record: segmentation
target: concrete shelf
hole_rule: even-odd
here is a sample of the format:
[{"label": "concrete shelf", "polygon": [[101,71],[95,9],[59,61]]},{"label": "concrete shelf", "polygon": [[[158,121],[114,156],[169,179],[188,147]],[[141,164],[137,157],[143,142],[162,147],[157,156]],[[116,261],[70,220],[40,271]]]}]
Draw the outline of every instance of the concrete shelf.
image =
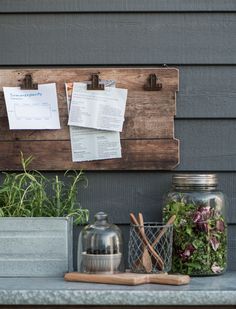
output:
[{"label": "concrete shelf", "polygon": [[222,276],[206,277],[199,277],[191,278],[190,285],[180,286],[154,285],[150,284],[135,286],[112,285],[70,282],[66,282],[61,278],[0,278],[0,305],[65,305],[92,306],[96,305],[105,306],[178,306],[183,305],[187,306],[230,305],[236,305],[236,272],[228,272]]}]

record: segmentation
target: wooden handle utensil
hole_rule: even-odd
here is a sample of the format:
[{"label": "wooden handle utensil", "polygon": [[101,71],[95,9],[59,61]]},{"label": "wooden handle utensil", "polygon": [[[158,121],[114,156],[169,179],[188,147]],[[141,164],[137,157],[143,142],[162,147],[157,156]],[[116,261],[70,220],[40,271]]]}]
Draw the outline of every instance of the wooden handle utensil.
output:
[{"label": "wooden handle utensil", "polygon": [[163,271],[164,264],[162,259],[157,253],[151,245],[146,237],[146,236],[141,228],[140,229],[139,223],[136,219],[133,213],[130,213],[130,218],[132,223],[137,226],[137,231],[139,235],[141,240],[145,246],[146,246],[148,250],[156,260],[161,271],[162,269]]},{"label": "wooden handle utensil", "polygon": [[[151,257],[148,252],[146,247],[144,243],[144,250],[142,254],[141,259],[139,257],[134,263],[134,265],[139,265],[141,260],[141,262],[142,264],[147,273],[150,273],[152,269],[151,261]],[[163,227],[154,241],[151,245],[151,246],[154,250],[154,246],[155,247],[166,232],[168,228],[167,226],[173,224],[176,218],[176,215],[174,215],[167,221],[166,226],[167,227]],[[140,212],[138,215],[138,222],[136,219],[133,213],[130,213],[130,218],[132,223],[136,225],[138,225],[133,222],[135,222],[139,223],[140,227],[140,232],[142,232],[146,238],[144,227],[144,223],[143,216]],[[160,258],[162,261],[161,257]],[[163,265],[164,267],[164,262]]]},{"label": "wooden handle utensil", "polygon": [[[152,259],[146,246],[146,245],[143,244],[142,252],[141,257],[142,258],[138,258],[138,263],[137,268],[141,267],[139,266],[143,267],[146,272],[149,273],[152,271]],[[146,237],[145,232],[144,226],[144,222],[142,213],[139,213],[138,216],[138,220],[140,225],[140,229]]]},{"label": "wooden handle utensil", "polygon": [[[152,247],[156,247],[155,246],[160,240],[166,232],[168,228],[169,227],[164,227],[160,232],[157,237],[152,244]],[[176,218],[176,215],[173,215],[167,222],[165,225],[167,226],[173,224]]]}]

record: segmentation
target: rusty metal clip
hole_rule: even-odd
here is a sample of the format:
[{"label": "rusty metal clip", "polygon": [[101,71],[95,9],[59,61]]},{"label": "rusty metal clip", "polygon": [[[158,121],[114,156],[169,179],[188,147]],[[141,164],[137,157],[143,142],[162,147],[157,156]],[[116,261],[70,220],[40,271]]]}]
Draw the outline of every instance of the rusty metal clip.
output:
[{"label": "rusty metal clip", "polygon": [[87,85],[87,90],[104,90],[104,84],[100,84],[99,81],[99,75],[97,74],[92,74],[91,82],[92,83]]},{"label": "rusty metal clip", "polygon": [[33,83],[32,75],[30,74],[26,74],[24,79],[23,80],[21,85],[20,86],[21,90],[36,90],[38,89],[38,85],[37,83]]},{"label": "rusty metal clip", "polygon": [[150,74],[148,78],[148,82],[145,86],[144,84],[144,90],[149,91],[160,91],[162,88],[162,83],[157,83],[158,78],[157,78],[156,74]]}]

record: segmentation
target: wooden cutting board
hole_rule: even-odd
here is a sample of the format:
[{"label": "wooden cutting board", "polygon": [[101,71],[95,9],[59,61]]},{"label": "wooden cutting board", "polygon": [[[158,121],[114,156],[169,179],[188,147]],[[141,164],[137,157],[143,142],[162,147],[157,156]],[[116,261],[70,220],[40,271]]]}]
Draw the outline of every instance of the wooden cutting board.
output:
[{"label": "wooden cutting board", "polygon": [[73,272],[65,274],[64,279],[68,281],[91,282],[96,283],[110,284],[131,285],[137,285],[150,283],[155,284],[180,285],[184,285],[189,283],[190,277],[186,275],[180,275],[158,274],[140,274],[125,272],[127,273],[109,274],[89,274],[76,272]]}]

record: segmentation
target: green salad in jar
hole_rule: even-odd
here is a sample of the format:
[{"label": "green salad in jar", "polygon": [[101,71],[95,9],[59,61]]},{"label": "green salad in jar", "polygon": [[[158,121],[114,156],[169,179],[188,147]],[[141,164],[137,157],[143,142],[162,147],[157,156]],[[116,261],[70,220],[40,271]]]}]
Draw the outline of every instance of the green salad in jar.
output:
[{"label": "green salad in jar", "polygon": [[227,251],[227,226],[224,217],[220,211],[206,203],[200,200],[194,203],[186,200],[180,194],[175,196],[175,199],[167,201],[163,209],[163,219],[165,223],[172,215],[176,215],[176,219],[174,223],[173,248],[172,265],[172,272],[191,275],[214,275],[223,273],[226,269]]}]

